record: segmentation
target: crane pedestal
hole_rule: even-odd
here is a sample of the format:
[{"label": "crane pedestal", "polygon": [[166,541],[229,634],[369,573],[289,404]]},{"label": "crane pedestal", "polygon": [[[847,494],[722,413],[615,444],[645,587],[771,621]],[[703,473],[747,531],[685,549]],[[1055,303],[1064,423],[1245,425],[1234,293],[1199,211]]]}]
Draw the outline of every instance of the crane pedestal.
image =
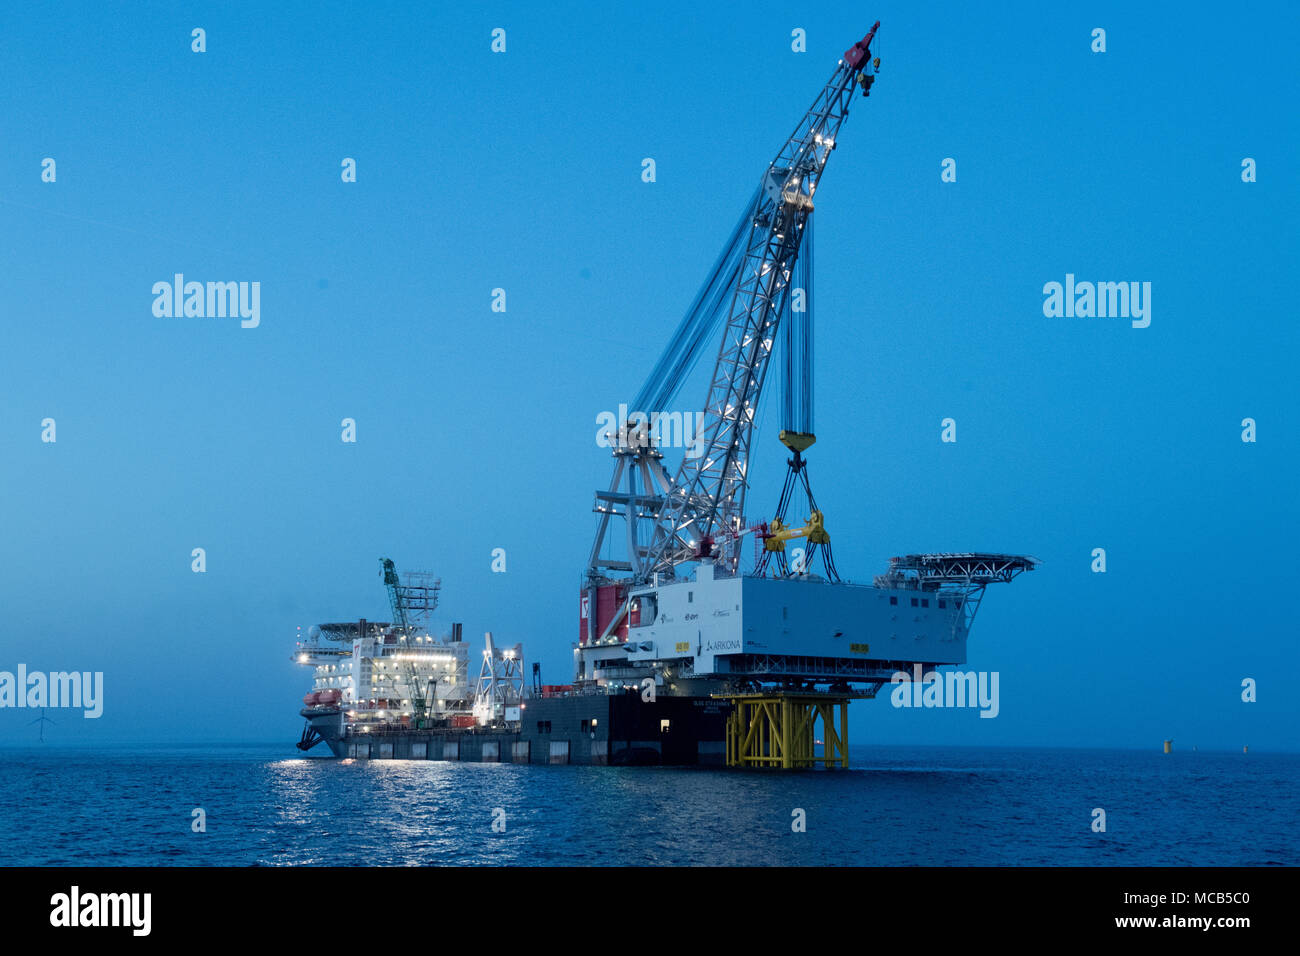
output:
[{"label": "crane pedestal", "polygon": [[[810,769],[818,763],[845,768],[849,767],[847,712],[850,695],[778,690],[769,692],[723,695],[733,707],[726,728],[726,766],[747,768]],[[819,720],[821,729],[822,753],[817,753]]]}]

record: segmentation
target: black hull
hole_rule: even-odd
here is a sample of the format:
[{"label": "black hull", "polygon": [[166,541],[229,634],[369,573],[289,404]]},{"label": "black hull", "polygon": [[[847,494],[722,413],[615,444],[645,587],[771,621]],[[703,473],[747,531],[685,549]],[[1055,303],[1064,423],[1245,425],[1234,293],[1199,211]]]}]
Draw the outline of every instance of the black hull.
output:
[{"label": "black hull", "polygon": [[400,759],[624,766],[684,765],[722,766],[725,761],[725,724],[730,705],[717,699],[697,697],[660,697],[654,701],[643,701],[639,694],[534,698],[526,701],[519,730],[441,728],[418,730],[402,728],[354,733],[345,732],[340,712],[304,711],[311,728],[339,759]]}]

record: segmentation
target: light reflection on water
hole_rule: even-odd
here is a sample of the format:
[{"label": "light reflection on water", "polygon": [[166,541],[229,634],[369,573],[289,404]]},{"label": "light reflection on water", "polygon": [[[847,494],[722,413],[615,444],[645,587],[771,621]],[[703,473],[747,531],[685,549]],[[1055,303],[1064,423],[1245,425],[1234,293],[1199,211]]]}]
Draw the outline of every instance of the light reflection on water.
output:
[{"label": "light reflection on water", "polygon": [[[0,832],[24,834],[22,842],[0,841],[0,863],[144,865],[467,865],[671,865],[1090,864],[1113,865],[1300,863],[1293,822],[1300,813],[1300,757],[1294,755],[1150,754],[1139,752],[869,748],[853,755],[858,770],[785,774],[685,768],[556,767],[426,761],[366,761],[284,757],[282,748],[151,752],[0,751],[6,785],[0,793]],[[1099,804],[1108,810],[1108,833],[1092,834],[1090,811]],[[206,810],[207,833],[191,833],[191,810]],[[792,810],[806,812],[807,833],[791,832]],[[504,811],[505,832],[491,829]]]}]

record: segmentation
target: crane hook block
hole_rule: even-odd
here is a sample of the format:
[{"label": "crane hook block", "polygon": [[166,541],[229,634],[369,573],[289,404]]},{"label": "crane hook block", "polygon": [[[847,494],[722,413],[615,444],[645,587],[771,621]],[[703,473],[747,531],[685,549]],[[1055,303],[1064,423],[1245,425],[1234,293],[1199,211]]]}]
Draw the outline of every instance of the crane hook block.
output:
[{"label": "crane hook block", "polygon": [[815,443],[817,437],[812,433],[804,433],[781,429],[778,436],[781,442],[792,451],[799,452],[805,451]]}]

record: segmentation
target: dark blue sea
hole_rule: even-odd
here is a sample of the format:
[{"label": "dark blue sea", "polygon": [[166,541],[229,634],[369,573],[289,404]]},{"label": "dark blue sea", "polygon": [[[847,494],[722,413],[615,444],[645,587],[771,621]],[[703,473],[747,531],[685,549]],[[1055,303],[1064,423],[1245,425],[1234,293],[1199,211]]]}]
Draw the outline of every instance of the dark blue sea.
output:
[{"label": "dark blue sea", "polygon": [[[884,747],[853,748],[854,770],[781,774],[704,769],[618,768],[386,761],[354,762],[298,757],[290,747],[272,746],[78,751],[52,748],[0,750],[0,865],[744,865],[1300,865],[1300,754]],[[1094,807],[1106,811],[1106,832],[1093,832]],[[193,809],[205,811],[206,832],[192,832]],[[804,833],[791,829],[800,809],[807,824]]]}]

